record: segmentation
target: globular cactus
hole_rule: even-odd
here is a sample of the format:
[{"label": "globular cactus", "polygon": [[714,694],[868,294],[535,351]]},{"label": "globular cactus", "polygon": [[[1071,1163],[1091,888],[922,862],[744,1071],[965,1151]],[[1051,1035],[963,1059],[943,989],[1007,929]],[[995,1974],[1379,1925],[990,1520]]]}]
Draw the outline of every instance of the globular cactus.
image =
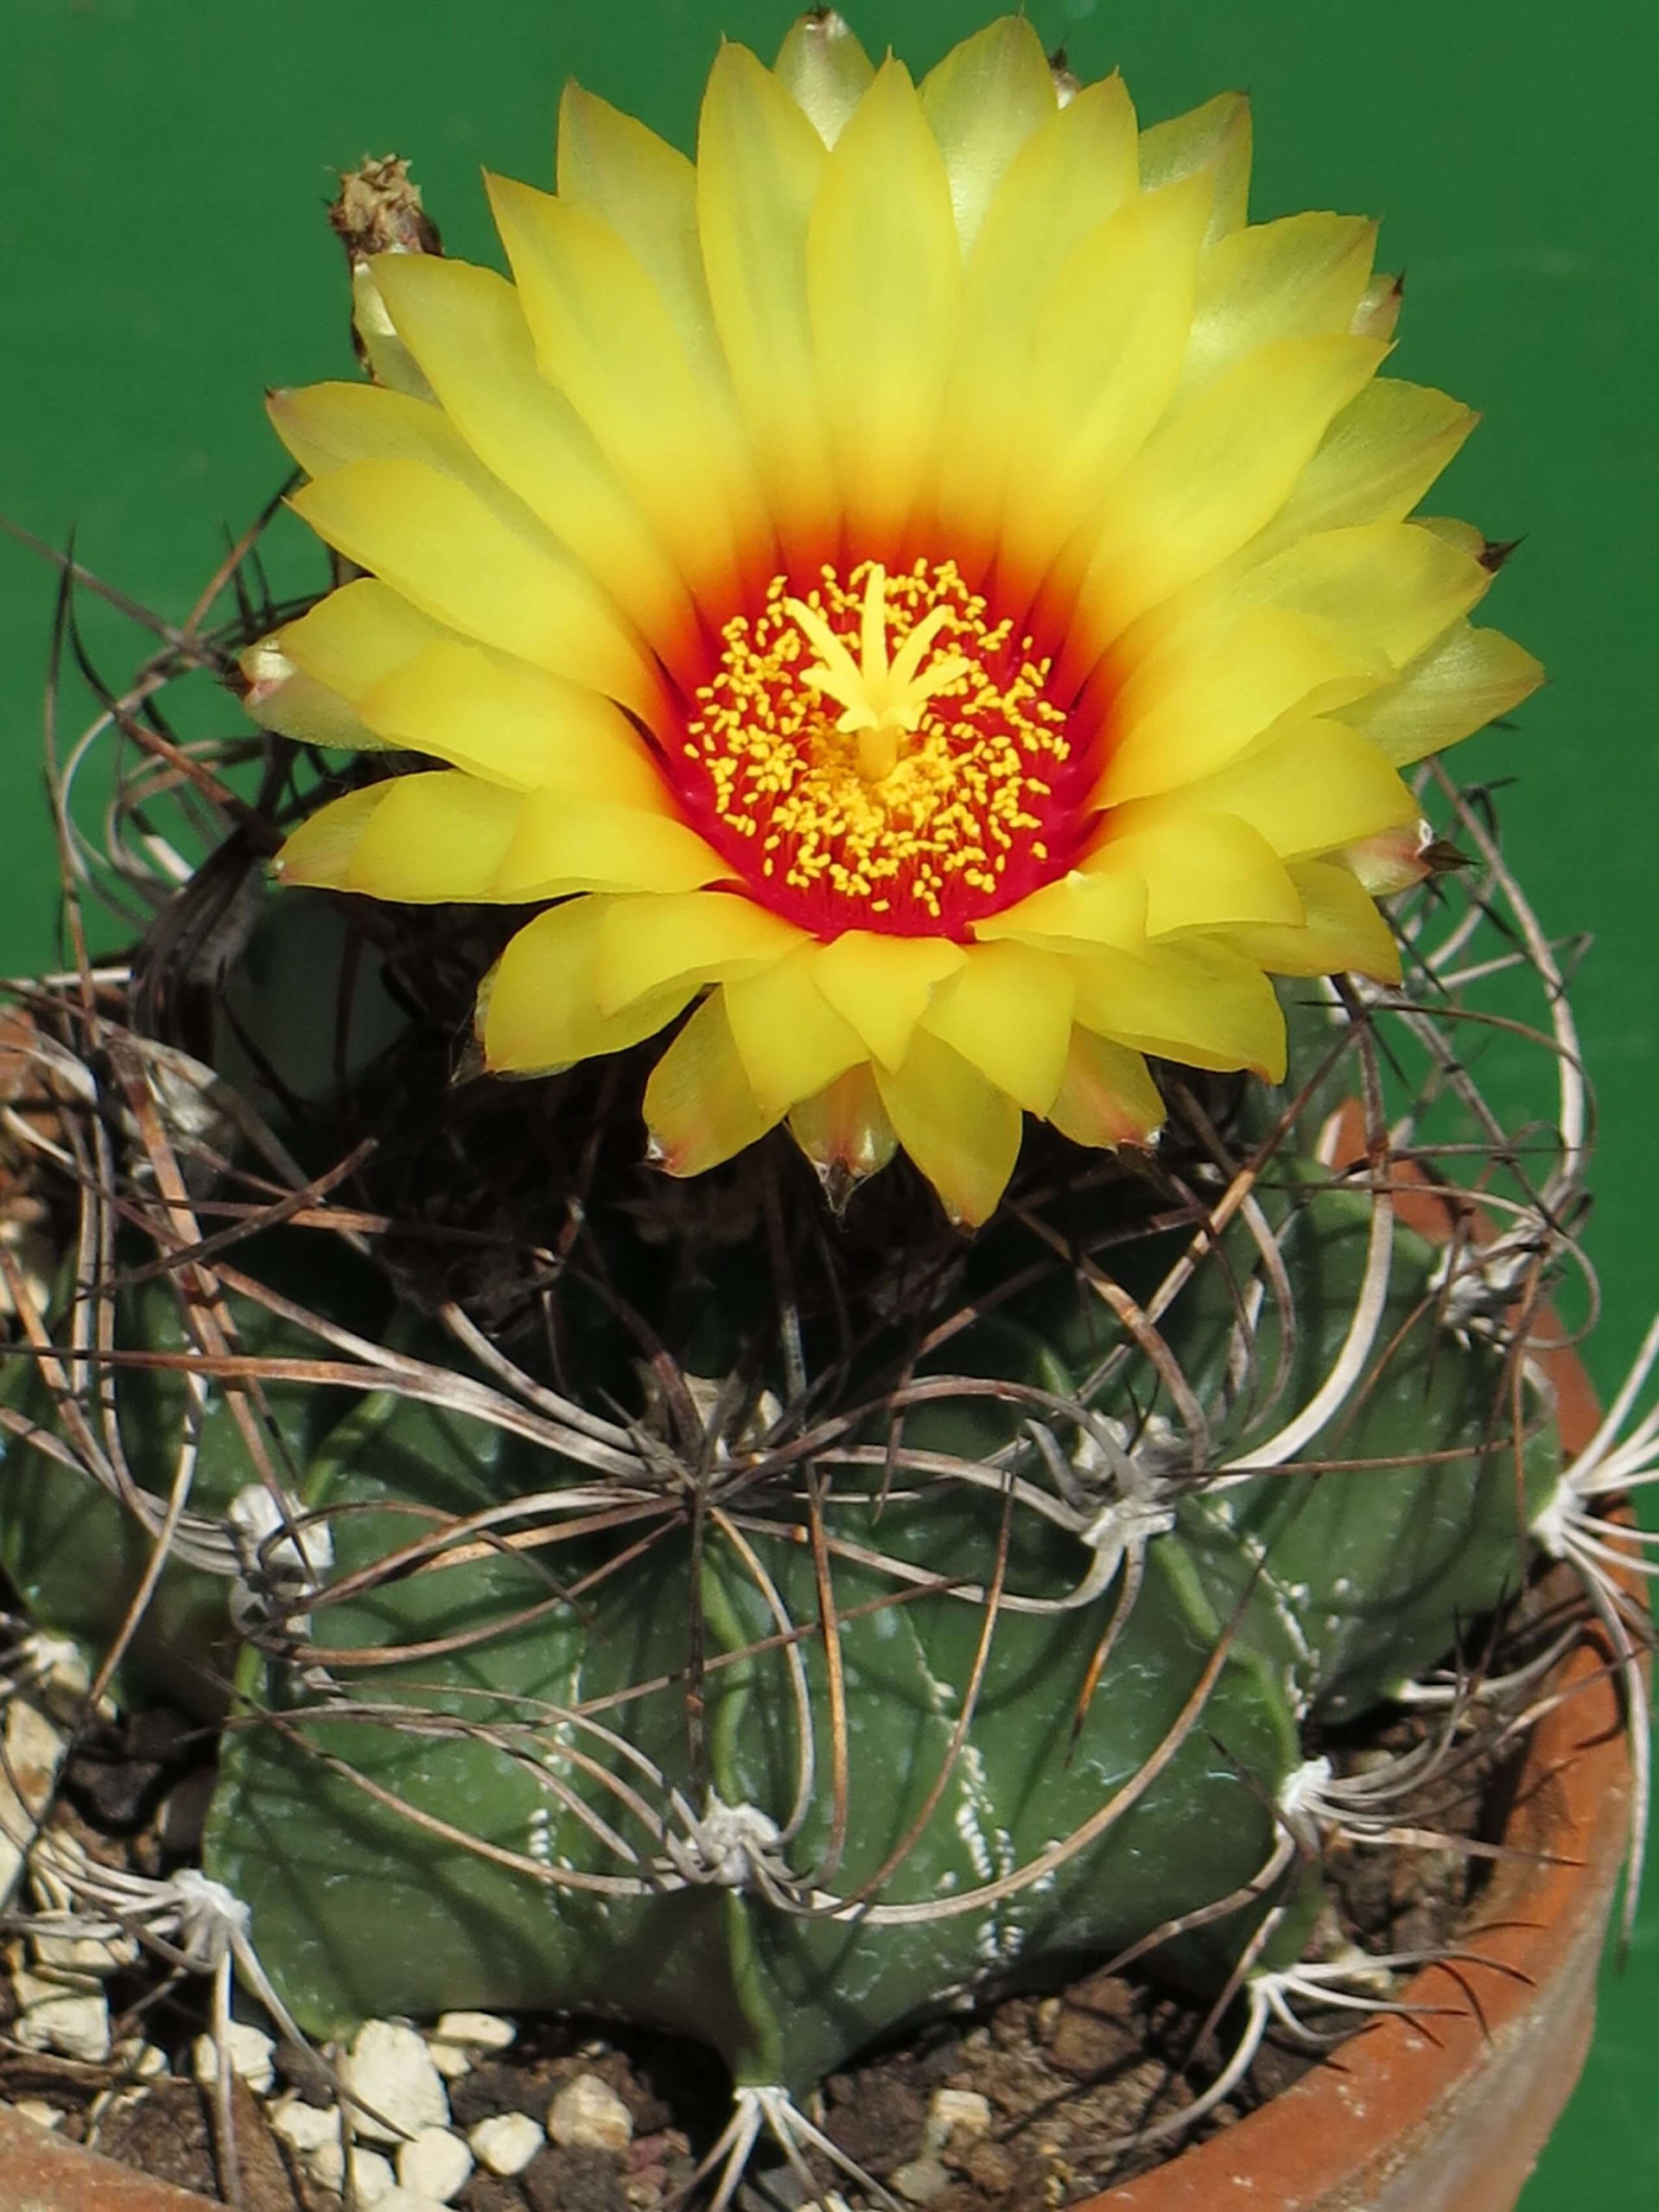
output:
[{"label": "globular cactus", "polygon": [[[228,1738],[207,1865],[252,1907],[264,1955],[303,2024],[332,2034],[364,2013],[428,2013],[457,2004],[612,2010],[715,2041],[741,2084],[780,2083],[797,2094],[898,2022],[1014,1979],[1050,1979],[1065,1960],[1136,1948],[1177,1923],[1217,1916],[1161,1953],[1165,1969],[1219,1987],[1265,1911],[1285,1911],[1313,1872],[1281,1849],[1278,1821],[1307,1725],[1364,1710],[1444,1655],[1459,1624],[1484,1618],[1516,1587],[1517,1510],[1541,1503],[1558,1471],[1545,1408],[1529,1402],[1521,1476],[1500,1422],[1508,1386],[1502,1349],[1454,1342],[1434,1321],[1433,1249],[1401,1231],[1352,1412],[1325,1432],[1360,1477],[1239,1468],[1327,1371],[1354,1317],[1371,1201],[1278,1160],[1266,1173],[1296,1330],[1290,1396],[1270,1389],[1279,1328],[1240,1329],[1264,1284],[1260,1256],[1226,1239],[1226,1296],[1215,1266],[1172,1306],[1159,1331],[1181,1382],[1205,1407],[1208,1437],[1183,1436],[1171,1400],[1076,1261],[1010,1235],[934,1303],[906,1312],[849,1370],[818,1365],[825,1314],[804,1315],[799,1375],[696,1376],[695,1403],[749,1415],[737,1437],[716,1417],[687,1452],[659,1436],[632,1478],[602,1473],[467,1414],[380,1394],[342,1421],[302,1478],[297,1503],[332,1532],[333,1584],[307,1600],[311,1662],[251,1655],[238,1686],[263,1721]],[[1123,1194],[1069,1192],[1069,1237],[1089,1253]],[[918,1363],[914,1345],[964,1308],[975,1316]],[[731,1262],[764,1274],[766,1250],[747,1243]],[[1114,1243],[1116,1279],[1141,1255]]]},{"label": "globular cactus", "polygon": [[[1279,1092],[1221,1079],[1184,1090],[1159,1156],[1087,1164],[1058,1146],[1033,1154],[1004,1214],[971,1244],[936,1225],[918,1188],[878,1181],[832,1224],[797,1160],[767,1149],[690,1190],[660,1181],[617,1142],[579,1079],[563,1100],[445,1091],[442,1022],[420,1019],[332,1098],[270,1102],[269,1147],[327,1154],[342,1124],[405,1099],[423,1132],[459,1110],[477,1168],[471,1225],[378,1223],[372,1249],[320,1198],[307,1228],[260,1224],[193,1263],[191,1196],[165,1161],[226,1147],[207,1202],[235,1213],[262,1173],[235,1134],[254,1109],[193,1059],[130,1142],[145,1225],[114,1240],[105,1290],[81,1308],[127,1471],[154,1529],[194,1459],[174,1550],[124,1662],[123,1688],[226,1713],[203,1866],[249,1908],[257,1956],[299,2027],[328,2038],[365,2017],[479,2005],[597,2012],[670,2025],[716,2044],[739,2084],[804,2095],[847,2056],[906,2020],[1104,1955],[1148,1956],[1150,1970],[1202,1993],[1299,1952],[1319,1907],[1319,1828],[1296,1813],[1321,1732],[1373,1713],[1519,1592],[1533,1522],[1561,1476],[1548,1400],[1487,1258],[1404,1225],[1411,1175],[1377,1119],[1376,1033],[1416,1016],[1305,992],[1291,1001],[1298,1071]],[[103,1649],[132,1595],[149,1548],[132,1509],[67,1466],[15,1445],[6,1484],[6,1567],[41,1619]],[[227,981],[238,1066],[308,1058],[266,976],[284,932],[327,946],[304,900],[276,901]],[[529,1146],[586,1170],[520,1230],[504,1312],[502,1220]],[[79,1405],[65,1362],[40,1361],[20,1402],[73,1444]],[[387,960],[362,912],[330,924],[340,982]],[[51,1333],[75,1340],[67,1298]]]}]

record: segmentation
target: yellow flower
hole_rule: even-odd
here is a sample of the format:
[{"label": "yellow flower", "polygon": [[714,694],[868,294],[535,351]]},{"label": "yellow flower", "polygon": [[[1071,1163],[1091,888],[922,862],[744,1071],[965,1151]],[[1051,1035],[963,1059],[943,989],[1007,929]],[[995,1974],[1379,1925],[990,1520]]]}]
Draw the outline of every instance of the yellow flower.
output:
[{"label": "yellow flower", "polygon": [[677,1027],[644,1098],[655,1155],[680,1175],[727,1159],[782,1119],[825,1171],[866,1173],[903,1146],[962,1220],[984,1220],[1011,1173],[1027,1111],[1090,1147],[1147,1141],[1162,1113],[1143,1055],[1278,1077],[1285,1034],[1268,974],[1398,973],[1392,937],[1361,881],[1367,852],[1413,849],[1416,806],[1399,770],[1513,706],[1540,677],[1530,656],[1466,619],[1490,582],[1478,532],[1407,518],[1474,420],[1444,394],[1380,376],[1400,295],[1372,270],[1374,226],[1327,213],[1248,224],[1249,111],[1232,96],[1141,131],[1122,83],[1057,79],[1028,22],[1007,17],[957,47],[918,87],[896,60],[876,68],[833,15],[798,22],[772,69],[728,43],[710,72],[695,166],[623,113],[573,87],[561,113],[557,194],[491,181],[512,279],[432,257],[382,256],[359,290],[379,385],[326,385],[275,398],[276,427],[312,480],[293,504],[324,540],[365,570],[249,656],[253,709],[275,728],[332,744],[406,747],[445,765],[375,782],[321,809],[285,847],[283,877],[390,899],[539,904],[480,992],[480,1037],[492,1069],[550,1071]]}]

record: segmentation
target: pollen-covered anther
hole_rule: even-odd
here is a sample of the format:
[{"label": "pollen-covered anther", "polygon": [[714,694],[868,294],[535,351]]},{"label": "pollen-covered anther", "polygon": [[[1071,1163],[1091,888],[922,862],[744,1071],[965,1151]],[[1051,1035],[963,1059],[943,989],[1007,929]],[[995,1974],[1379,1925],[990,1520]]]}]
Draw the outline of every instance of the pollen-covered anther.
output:
[{"label": "pollen-covered anther", "polygon": [[723,626],[720,662],[697,691],[687,733],[684,797],[708,836],[738,862],[755,897],[806,926],[956,933],[1057,872],[1052,827],[1076,750],[1065,709],[1048,694],[1052,663],[966,585],[954,563],[921,560],[893,575],[878,561],[858,563],[844,580],[829,565],[804,594],[775,576],[757,616],[735,615]]}]

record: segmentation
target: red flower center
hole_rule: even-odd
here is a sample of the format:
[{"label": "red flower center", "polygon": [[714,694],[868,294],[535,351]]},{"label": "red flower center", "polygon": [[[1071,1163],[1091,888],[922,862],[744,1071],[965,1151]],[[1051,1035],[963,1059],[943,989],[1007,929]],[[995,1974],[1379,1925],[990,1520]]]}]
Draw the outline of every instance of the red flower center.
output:
[{"label": "red flower center", "polygon": [[953,563],[922,560],[891,578],[879,563],[860,563],[843,581],[830,565],[798,596],[786,576],[773,578],[757,615],[736,614],[723,628],[720,657],[690,703],[681,756],[663,765],[690,822],[726,858],[756,902],[824,938],[850,929],[965,939],[974,921],[1007,907],[1074,865],[1094,821],[1086,802],[1101,768],[1097,734],[1051,693],[1052,661],[966,585]]}]

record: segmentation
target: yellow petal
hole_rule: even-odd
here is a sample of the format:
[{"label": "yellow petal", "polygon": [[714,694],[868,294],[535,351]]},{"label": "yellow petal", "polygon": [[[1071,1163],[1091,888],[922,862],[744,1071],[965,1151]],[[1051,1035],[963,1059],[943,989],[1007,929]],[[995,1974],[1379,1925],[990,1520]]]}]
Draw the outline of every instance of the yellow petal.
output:
[{"label": "yellow petal", "polygon": [[558,118],[557,191],[562,200],[593,212],[623,241],[664,298],[690,362],[705,374],[723,379],[724,371],[714,329],[699,242],[696,170],[684,156],[640,122],[571,82],[565,87]]},{"label": "yellow petal", "polygon": [[378,281],[368,261],[356,263],[352,269],[353,321],[366,367],[375,383],[430,403],[435,397],[431,386],[394,327]]},{"label": "yellow petal", "polygon": [[388,257],[382,274],[386,297],[400,329],[467,443],[612,595],[655,649],[670,661],[695,637],[696,615],[682,578],[569,400],[539,373],[531,335],[512,288],[493,272],[435,257]]},{"label": "yellow petal", "polygon": [[1370,384],[1337,415],[1285,505],[1242,558],[1255,562],[1307,535],[1370,522],[1400,520],[1415,506],[1463,444],[1479,418],[1475,412],[1436,390],[1380,377]]},{"label": "yellow petal", "polygon": [[644,1108],[653,1160],[668,1173],[681,1177],[699,1174],[747,1147],[776,1123],[779,1113],[762,1108],[750,1087],[727,1017],[722,994],[716,992],[696,1010],[653,1070],[645,1091]]},{"label": "yellow petal", "polygon": [[391,787],[388,782],[378,782],[349,792],[320,807],[292,831],[275,859],[274,871],[283,884],[335,889],[342,887],[363,833]]},{"label": "yellow petal", "polygon": [[1340,627],[1365,646],[1382,653],[1395,671],[1414,658],[1479,600],[1491,585],[1491,573],[1468,548],[1415,523],[1381,522],[1305,538],[1249,571],[1233,588],[1239,599],[1282,607]]},{"label": "yellow petal", "polygon": [[821,1091],[791,1109],[788,1119],[791,1134],[823,1179],[832,1204],[838,1204],[852,1187],[889,1164],[899,1142],[868,1065],[859,1065],[847,1071]]},{"label": "yellow petal", "polygon": [[966,270],[959,340],[941,410],[935,505],[950,541],[989,551],[998,534],[1017,413],[1009,395],[1025,391],[1037,309],[1068,256],[1136,192],[1135,112],[1121,79],[1115,76],[1086,87],[1029,138],[1010,165],[986,214]]},{"label": "yellow petal", "polygon": [[1413,518],[1415,527],[1436,538],[1445,546],[1454,550],[1466,559],[1484,564],[1489,544],[1483,533],[1474,524],[1456,518],[1419,516]]},{"label": "yellow petal", "polygon": [[1113,867],[1134,871],[1144,878],[1147,891],[1147,929],[1150,937],[1160,938],[1175,931],[1243,923],[1298,926],[1303,918],[1300,898],[1286,868],[1261,834],[1236,816],[1173,808],[1161,820],[1112,838],[1105,851]]},{"label": "yellow petal", "polygon": [[279,633],[273,633],[245,650],[238,657],[238,666],[246,687],[241,696],[245,710],[262,727],[300,742],[335,749],[381,749],[385,742],[369,729],[345,696],[302,671],[283,650]]},{"label": "yellow petal", "polygon": [[903,1058],[917,1021],[923,1016],[936,987],[963,965],[963,949],[944,940],[849,931],[817,950],[811,965],[812,979],[826,1001],[853,1027],[878,1059],[893,1067]]},{"label": "yellow petal", "polygon": [[834,10],[825,8],[799,16],[786,35],[774,64],[777,78],[810,120],[825,146],[833,146],[874,77],[874,67],[849,24]]},{"label": "yellow petal", "polygon": [[1376,223],[1330,213],[1309,213],[1236,230],[1208,248],[1199,264],[1196,306],[1183,376],[1184,390],[1196,390],[1264,341],[1349,333],[1370,277],[1376,233]]},{"label": "yellow petal", "polygon": [[1149,1144],[1166,1118],[1165,1107],[1141,1053],[1078,1027],[1072,1032],[1062,1079],[1046,1117],[1072,1142],[1104,1148]]},{"label": "yellow petal", "polygon": [[1241,759],[1165,798],[1133,802],[1113,817],[1121,832],[1197,809],[1235,814],[1255,829],[1283,861],[1313,857],[1417,817],[1418,808],[1413,794],[1376,749],[1341,723],[1315,719],[1268,736]]},{"label": "yellow petal", "polygon": [[614,1012],[641,996],[690,979],[699,984],[724,981],[778,961],[804,941],[804,932],[741,895],[719,892],[693,892],[619,899],[610,906],[604,924],[595,977],[596,1000],[602,1013]]},{"label": "yellow petal", "polygon": [[291,504],[318,535],[439,621],[561,676],[616,698],[652,722],[665,717],[661,686],[611,605],[588,576],[543,537],[540,543],[512,531],[467,487],[410,460],[367,460],[344,467],[295,493]]},{"label": "yellow petal", "polygon": [[817,946],[809,944],[778,963],[753,976],[729,982],[722,988],[727,1014],[744,1068],[760,1106],[775,1118],[804,1098],[813,1095],[848,1068],[868,1058],[868,1049],[852,1026],[830,1006],[811,981]]},{"label": "yellow petal", "polygon": [[993,196],[1020,146],[1058,109],[1055,82],[1042,42],[1026,17],[1008,15],[954,46],[919,86],[922,110],[944,155],[958,233],[965,251],[972,247]]},{"label": "yellow petal", "polygon": [[613,702],[519,662],[504,661],[457,639],[439,639],[394,670],[359,696],[359,712],[381,739],[447,761],[493,782],[523,791],[543,786],[563,794],[659,811],[667,810],[666,791],[632,725]]},{"label": "yellow petal", "polygon": [[903,65],[886,62],[829,156],[805,245],[807,289],[821,380],[850,543],[885,550],[903,528],[929,475],[944,383],[956,339],[962,264],[944,161]]},{"label": "yellow petal", "polygon": [[518,830],[524,803],[523,796],[458,772],[439,771],[397,776],[335,801],[300,826],[278,855],[277,871],[285,882],[321,886],[416,904],[489,899],[494,876]]},{"label": "yellow petal", "polygon": [[1515,708],[1544,680],[1544,670],[1533,656],[1505,635],[1459,622],[1404,671],[1398,682],[1349,711],[1352,725],[1395,767],[1405,766],[1459,740]]},{"label": "yellow petal", "polygon": [[1259,967],[1219,944],[1151,946],[1141,955],[1114,951],[1075,964],[1076,1020],[1084,1027],[1134,1048],[1209,1070],[1247,1068],[1274,1083],[1284,1074],[1286,1045],[1283,1017],[1274,993]]},{"label": "yellow petal", "polygon": [[493,1071],[520,1074],[550,1073],[595,1055],[620,1051],[652,1034],[676,1016],[693,995],[692,985],[652,995],[609,1016],[599,1014],[593,988],[601,927],[609,900],[575,898],[536,917],[514,936],[480,989],[476,1021],[486,1065]]},{"label": "yellow petal", "polygon": [[699,600],[717,624],[727,619],[745,583],[758,587],[771,572],[770,532],[729,397],[688,356],[664,296],[620,237],[592,213],[508,180],[490,178],[491,200],[543,372],[567,395]]},{"label": "yellow petal", "polygon": [[1229,601],[1201,620],[1183,623],[1124,683],[1113,704],[1114,743],[1097,795],[1110,804],[1175,788],[1223,765],[1281,717],[1298,711],[1313,716],[1345,705],[1388,681],[1392,671],[1387,660],[1334,626],[1274,605],[1237,607]]},{"label": "yellow petal", "polygon": [[518,833],[501,861],[488,896],[503,901],[545,898],[577,891],[634,891],[673,893],[695,889],[728,875],[730,868],[693,831],[671,817],[623,805],[573,800],[558,791],[536,791],[524,795]]},{"label": "yellow petal", "polygon": [[1234,927],[1225,931],[1225,943],[1272,973],[1310,976],[1355,972],[1382,982],[1398,982],[1401,974],[1400,950],[1382,914],[1347,868],[1325,861],[1293,863],[1289,872],[1303,902],[1304,919],[1300,928]]},{"label": "yellow petal", "polygon": [[[1374,900],[1389,897],[1424,881],[1434,870],[1433,858],[1435,842],[1432,823],[1423,819],[1387,830],[1335,850],[1329,861],[1351,874]],[[1325,864],[1310,862],[1300,865],[1314,867]]]},{"label": "yellow petal", "polygon": [[836,551],[839,503],[827,433],[806,290],[806,241],[809,219],[826,159],[823,143],[789,93],[746,48],[729,42],[721,48],[709,78],[700,125],[697,186],[702,249],[715,320],[772,515],[786,550],[807,567]]},{"label": "yellow petal", "polygon": [[1371,341],[1344,337],[1285,340],[1260,346],[1206,387],[1159,429],[1117,482],[1097,551],[1084,580],[1077,634],[1068,652],[1068,664],[1076,666],[1079,651],[1091,662],[1130,621],[1224,561],[1258,531],[1283,503],[1334,416],[1372,376],[1385,350]]},{"label": "yellow petal", "polygon": [[943,986],[924,1017],[924,1027],[1023,1108],[1039,1116],[1047,1114],[1062,1079],[1071,1029],[1073,990],[1067,959],[1013,941],[972,945],[961,971]]},{"label": "yellow petal", "polygon": [[1098,517],[1117,479],[1162,417],[1175,391],[1190,327],[1198,251],[1209,202],[1197,180],[1131,201],[1093,231],[1063,264],[1038,308],[1029,379],[1019,408],[999,557],[1008,590],[1029,595],[1057,551],[1081,522]]},{"label": "yellow petal", "polygon": [[1103,944],[1135,949],[1146,942],[1148,897],[1145,879],[1131,868],[1115,867],[1109,846],[1099,866],[1074,870],[976,925],[976,937],[986,944],[1009,939],[1039,944],[1049,941],[1077,944],[1085,949]]},{"label": "yellow petal", "polygon": [[[536,515],[467,442],[442,408],[397,391],[364,383],[327,382],[267,395],[267,414],[289,451],[313,479],[326,483],[364,463],[393,463],[421,467],[466,491],[508,537],[557,556]],[[387,257],[416,271],[411,283],[421,281],[421,272],[435,270],[441,277],[449,264],[429,257]],[[302,493],[293,503],[305,512]]]},{"label": "yellow petal", "polygon": [[944,1042],[918,1029],[902,1065],[895,1071],[875,1066],[875,1083],[899,1143],[937,1191],[951,1217],[967,1226],[979,1226],[993,1213],[1017,1162],[1022,1129],[1020,1107]]},{"label": "yellow petal", "polygon": [[454,639],[455,633],[423,613],[379,580],[365,576],[329,593],[308,612],[275,634],[283,653],[306,675],[353,701],[434,642]]},{"label": "yellow petal", "polygon": [[1241,93],[1224,93],[1192,110],[1141,131],[1139,144],[1139,170],[1142,188],[1150,191],[1205,169],[1213,173],[1213,208],[1209,235],[1223,238],[1246,220],[1251,158],[1251,119],[1249,99]]},{"label": "yellow petal", "polygon": [[505,499],[501,486],[495,484],[437,405],[402,392],[369,384],[331,381],[268,394],[266,404],[270,422],[290,454],[309,476],[319,479],[356,461],[395,459],[416,461],[467,483],[484,499]]}]

